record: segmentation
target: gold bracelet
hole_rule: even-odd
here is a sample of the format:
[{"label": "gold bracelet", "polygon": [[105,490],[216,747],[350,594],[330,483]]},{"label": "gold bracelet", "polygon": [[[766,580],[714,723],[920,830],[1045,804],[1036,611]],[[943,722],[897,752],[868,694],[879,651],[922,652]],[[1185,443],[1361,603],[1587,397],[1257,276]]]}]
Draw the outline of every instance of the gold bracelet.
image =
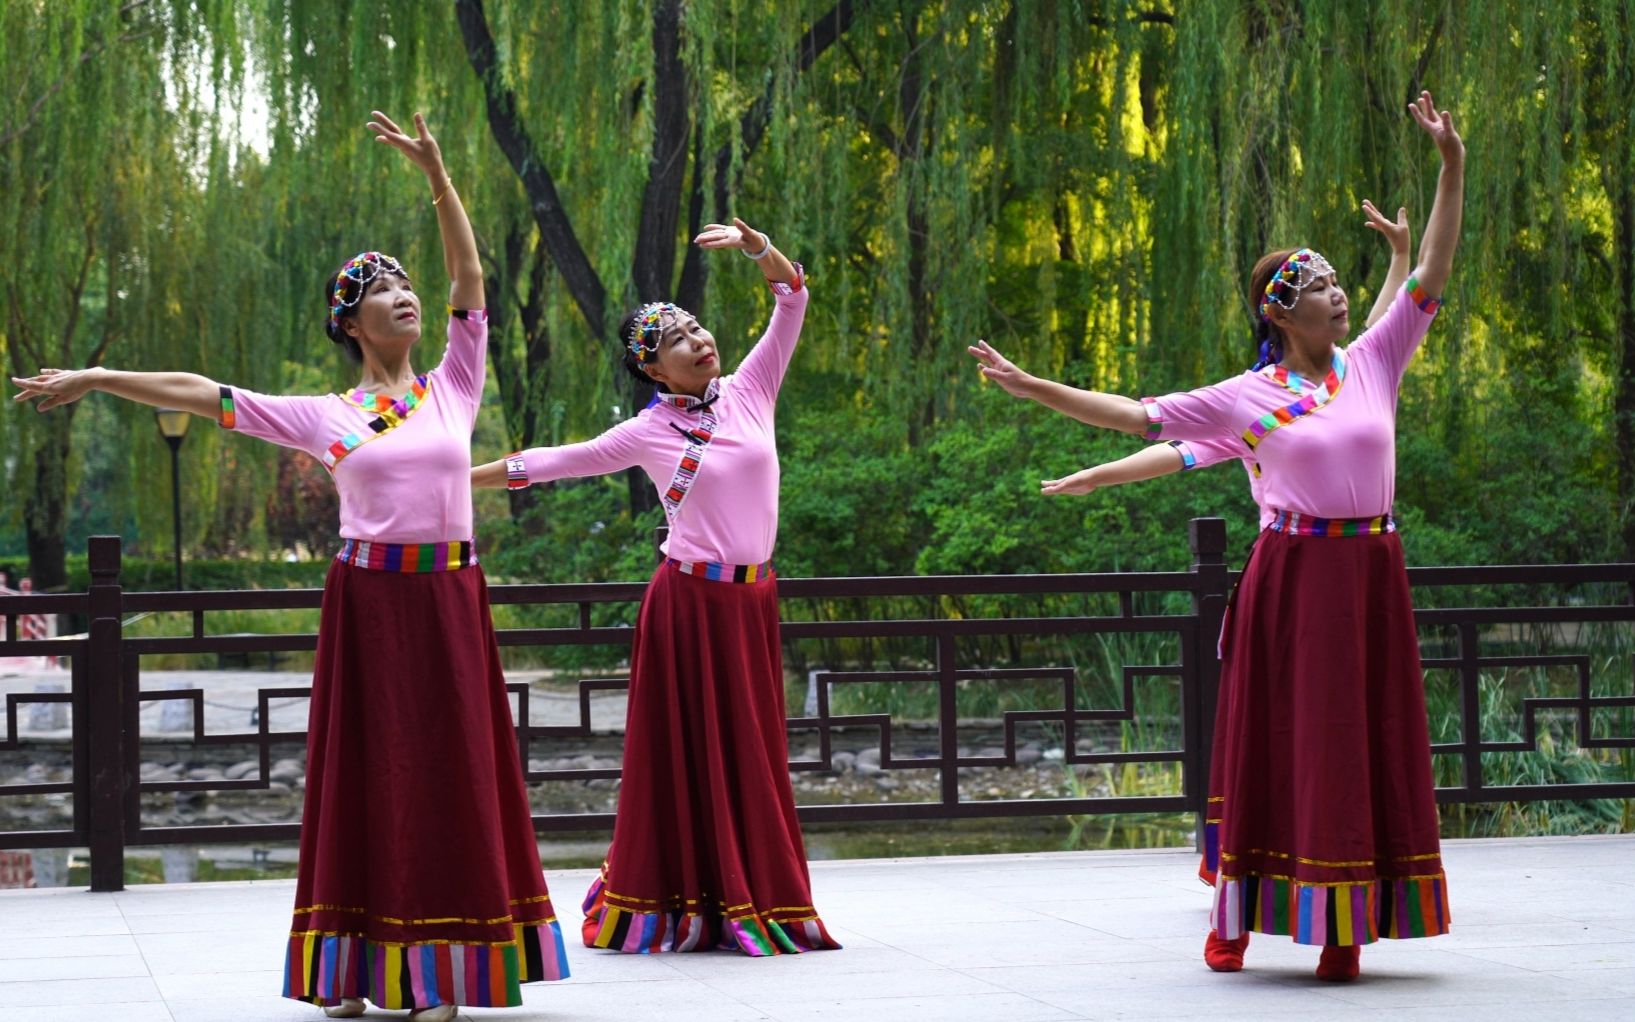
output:
[{"label": "gold bracelet", "polygon": [[434,198],[432,203],[434,206],[438,205],[453,187],[453,183],[451,179],[443,190]]}]

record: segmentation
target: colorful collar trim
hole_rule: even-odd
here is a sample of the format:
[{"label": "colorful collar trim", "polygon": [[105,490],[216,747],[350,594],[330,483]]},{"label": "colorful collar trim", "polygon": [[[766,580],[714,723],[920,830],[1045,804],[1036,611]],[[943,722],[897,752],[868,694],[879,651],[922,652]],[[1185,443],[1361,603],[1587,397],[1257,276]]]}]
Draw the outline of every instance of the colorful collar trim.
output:
[{"label": "colorful collar trim", "polygon": [[709,380],[704,397],[660,391],[655,394],[655,398],[658,402],[687,411],[705,409],[719,398],[719,378]]},{"label": "colorful collar trim", "polygon": [[[1288,370],[1285,366],[1279,364],[1268,366],[1259,371],[1297,396],[1303,396],[1313,384],[1305,378]],[[1343,363],[1344,357],[1343,349],[1334,349],[1333,362]],[[1343,379],[1344,369],[1342,364],[1338,374]]]},{"label": "colorful collar trim", "polygon": [[405,417],[417,407],[425,395],[428,385],[428,378],[426,374],[421,374],[415,378],[409,391],[401,398],[393,398],[389,395],[370,393],[357,388],[347,394],[341,395],[343,399],[366,411],[400,419]]},{"label": "colorful collar trim", "polygon": [[[1242,433],[1242,438],[1252,451],[1271,432],[1311,413],[1329,402],[1342,386],[1346,373],[1346,362],[1343,349],[1336,349],[1331,369],[1321,384],[1314,390],[1300,397],[1297,401],[1268,413],[1255,421]],[[1282,367],[1268,367],[1261,373],[1288,387],[1288,375],[1285,370],[1283,379],[1278,380],[1275,372]]]},{"label": "colorful collar trim", "polygon": [[[401,399],[394,400],[384,395],[372,395],[360,390],[348,395],[341,395],[342,399],[367,411],[379,410],[380,414],[369,422],[364,429],[351,432],[331,444],[323,454],[321,459],[326,468],[333,473],[340,461],[359,447],[388,433],[404,423],[418,408],[423,406],[425,396],[429,393],[430,381],[426,375],[417,378],[411,391]],[[379,403],[384,401],[387,406],[382,410]]]}]

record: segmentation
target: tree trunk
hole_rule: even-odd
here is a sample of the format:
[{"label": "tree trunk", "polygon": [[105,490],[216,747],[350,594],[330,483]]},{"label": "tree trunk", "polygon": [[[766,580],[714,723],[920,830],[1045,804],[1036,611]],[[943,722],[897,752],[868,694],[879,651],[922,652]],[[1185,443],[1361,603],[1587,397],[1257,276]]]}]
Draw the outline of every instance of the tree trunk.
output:
[{"label": "tree trunk", "polygon": [[551,174],[519,116],[514,93],[505,86],[498,62],[498,55],[481,0],[456,0],[456,13],[469,60],[483,87],[491,132],[522,184],[544,244],[593,334],[605,336],[612,325],[606,322],[606,290],[575,233],[571,220],[563,208]]},{"label": "tree trunk", "polygon": [[[907,189],[906,227],[908,254],[906,265],[908,294],[910,305],[910,365],[927,365],[935,337],[932,319],[935,306],[927,287],[927,269],[930,227],[925,184],[921,164],[928,147],[926,108],[928,102],[917,14],[909,14],[904,23],[906,50],[899,87],[899,107],[903,121],[898,158],[899,173]],[[910,443],[917,443],[922,431],[933,427],[935,416],[935,388],[929,388],[918,415],[910,424]]]},{"label": "tree trunk", "polygon": [[1608,190],[1613,212],[1615,248],[1611,259],[1619,275],[1619,297],[1615,327],[1619,357],[1614,398],[1614,440],[1615,462],[1618,467],[1618,496],[1622,517],[1622,536],[1625,560],[1635,561],[1635,270],[1628,261],[1635,258],[1635,189],[1624,172],[1607,176],[1615,185]]},{"label": "tree trunk", "polygon": [[72,419],[76,408],[70,404],[42,417],[41,434],[34,454],[35,474],[34,486],[25,501],[24,516],[30,575],[35,591],[60,593],[66,586],[66,525],[68,517],[67,468]]}]

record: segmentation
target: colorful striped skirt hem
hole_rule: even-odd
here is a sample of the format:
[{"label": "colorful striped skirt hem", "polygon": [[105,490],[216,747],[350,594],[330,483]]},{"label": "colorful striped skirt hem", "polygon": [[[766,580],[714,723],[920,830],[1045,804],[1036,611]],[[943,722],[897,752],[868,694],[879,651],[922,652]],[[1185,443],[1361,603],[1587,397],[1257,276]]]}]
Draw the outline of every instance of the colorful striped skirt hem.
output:
[{"label": "colorful striped skirt hem", "polygon": [[323,1006],[336,1004],[346,998],[365,998],[381,1009],[417,1009],[446,1004],[477,1007],[512,1007],[522,1005],[521,984],[562,979],[569,973],[558,922],[553,919],[545,923],[514,926],[515,940],[501,944],[465,944],[442,942],[386,944],[355,935],[291,933],[287,949],[283,996]]},{"label": "colorful striped skirt hem", "polygon": [[1254,875],[1219,878],[1210,917],[1212,926],[1221,939],[1232,940],[1249,931],[1288,936],[1298,943],[1312,945],[1363,945],[1384,938],[1400,939],[1435,936],[1448,932],[1451,917],[1445,874],[1413,877],[1383,877],[1370,881],[1340,884],[1306,884],[1289,878]]},{"label": "colorful striped skirt hem", "polygon": [[840,949],[812,908],[759,910],[746,904],[724,911],[634,910],[609,903],[604,881],[599,876],[586,896],[583,936],[585,946],[633,954],[703,951],[712,949],[737,950],[754,957]]}]

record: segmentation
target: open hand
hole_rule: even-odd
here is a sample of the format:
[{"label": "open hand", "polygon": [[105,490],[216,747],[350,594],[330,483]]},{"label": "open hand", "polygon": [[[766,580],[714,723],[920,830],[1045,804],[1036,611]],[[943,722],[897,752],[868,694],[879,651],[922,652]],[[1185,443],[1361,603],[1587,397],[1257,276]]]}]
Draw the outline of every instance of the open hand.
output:
[{"label": "open hand", "polygon": [[390,117],[378,110],[370,112],[373,119],[367,123],[367,128],[376,134],[376,141],[390,145],[402,152],[418,167],[430,177],[435,179],[445,174],[439,146],[428,130],[423,116],[419,112],[413,115],[415,135],[409,137]]},{"label": "open hand", "polygon": [[1092,493],[1099,485],[1094,479],[1095,468],[1088,468],[1059,479],[1041,481],[1041,495],[1076,495]]},{"label": "open hand", "polygon": [[1444,161],[1462,158],[1464,153],[1463,143],[1455,127],[1452,114],[1448,111],[1437,111],[1431,94],[1427,91],[1422,91],[1419,98],[1408,106],[1408,111],[1415,121],[1431,138],[1436,145]]},{"label": "open hand", "polygon": [[981,363],[979,371],[983,377],[996,383],[1003,389],[1014,396],[1025,397],[1025,389],[1031,383],[1033,378],[1003,356],[984,340],[979,340],[976,345],[968,347],[967,351]]},{"label": "open hand", "polygon": [[737,248],[750,253],[760,253],[766,246],[766,237],[752,228],[743,221],[735,217],[732,226],[711,223],[705,226],[693,241],[701,247],[708,249]]},{"label": "open hand", "polygon": [[1395,221],[1388,220],[1370,200],[1364,198],[1362,208],[1368,218],[1365,222],[1365,227],[1375,230],[1384,236],[1394,253],[1407,255],[1411,247],[1411,229],[1407,219],[1405,207],[1399,207]]},{"label": "open hand", "polygon": [[37,399],[36,410],[41,412],[79,400],[92,389],[94,369],[87,369],[66,371],[52,368],[43,368],[37,376],[26,378],[11,377],[12,383],[20,388],[20,392],[12,397],[15,402]]}]

